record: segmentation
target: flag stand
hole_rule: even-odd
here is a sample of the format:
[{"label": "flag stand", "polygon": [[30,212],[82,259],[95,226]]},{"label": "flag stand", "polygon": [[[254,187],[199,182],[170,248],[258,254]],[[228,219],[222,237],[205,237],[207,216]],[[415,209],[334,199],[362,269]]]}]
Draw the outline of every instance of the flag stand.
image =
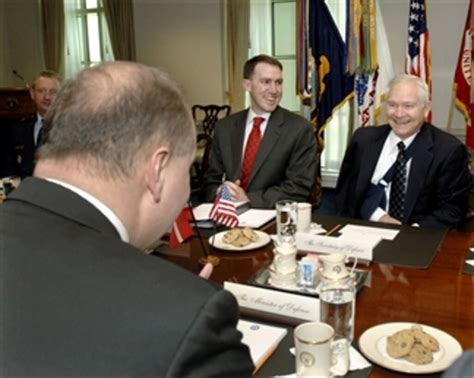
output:
[{"label": "flag stand", "polygon": [[[196,220],[194,214],[192,210],[192,205],[190,201],[188,201],[188,206],[191,210],[191,214],[193,223],[196,225],[196,231],[201,247],[204,256],[198,259],[199,264],[203,266],[207,264],[207,263],[211,263],[214,267],[217,267],[220,263],[220,259],[219,257],[214,255],[210,255],[204,242],[201,234]],[[213,223],[215,232],[216,228],[214,221]],[[212,238],[212,243],[210,244],[213,244],[213,240]]]}]

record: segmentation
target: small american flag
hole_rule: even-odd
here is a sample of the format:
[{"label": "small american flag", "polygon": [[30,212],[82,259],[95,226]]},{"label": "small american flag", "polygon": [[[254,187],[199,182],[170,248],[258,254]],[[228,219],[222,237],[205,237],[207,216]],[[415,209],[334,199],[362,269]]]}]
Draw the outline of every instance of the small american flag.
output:
[{"label": "small american flag", "polygon": [[[431,64],[430,59],[429,36],[427,24],[425,0],[411,0],[410,5],[408,29],[408,41],[405,65],[405,72],[422,78],[427,84],[431,92]],[[431,112],[428,118],[431,119]]]},{"label": "small american flag", "polygon": [[226,185],[222,185],[218,195],[215,200],[209,214],[209,218],[213,220],[218,223],[222,224],[230,228],[237,227],[239,223],[235,205],[232,201],[231,196],[229,190]]}]

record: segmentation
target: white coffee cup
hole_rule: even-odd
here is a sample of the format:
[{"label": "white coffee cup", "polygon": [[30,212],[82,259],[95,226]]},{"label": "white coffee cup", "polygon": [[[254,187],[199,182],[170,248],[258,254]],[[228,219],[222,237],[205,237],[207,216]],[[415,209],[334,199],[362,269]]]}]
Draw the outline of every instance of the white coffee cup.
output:
[{"label": "white coffee cup", "polygon": [[296,373],[298,377],[330,377],[334,375],[345,375],[349,368],[349,360],[348,345],[343,345],[343,352],[341,357],[341,345],[340,341],[334,341],[334,329],[328,324],[317,322],[307,322],[296,327],[294,331],[295,353]]},{"label": "white coffee cup", "polygon": [[301,202],[297,204],[298,213],[297,228],[298,233],[299,232],[305,232],[309,230],[311,225],[312,207],[313,206],[309,203],[301,203]]}]

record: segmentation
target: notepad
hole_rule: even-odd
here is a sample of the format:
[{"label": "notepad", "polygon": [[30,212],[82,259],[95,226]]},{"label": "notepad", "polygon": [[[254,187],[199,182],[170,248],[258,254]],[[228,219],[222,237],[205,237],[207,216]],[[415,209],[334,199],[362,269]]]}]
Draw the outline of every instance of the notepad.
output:
[{"label": "notepad", "polygon": [[237,328],[243,335],[242,342],[249,347],[251,356],[255,366],[255,372],[259,369],[276,349],[281,341],[287,333],[287,330],[284,328],[266,325],[259,323],[242,320],[238,321]]}]

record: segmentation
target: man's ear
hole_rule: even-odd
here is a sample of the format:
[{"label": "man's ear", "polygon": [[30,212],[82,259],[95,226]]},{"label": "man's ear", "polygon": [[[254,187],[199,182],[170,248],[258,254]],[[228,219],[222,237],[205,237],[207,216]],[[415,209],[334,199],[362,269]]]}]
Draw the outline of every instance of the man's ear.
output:
[{"label": "man's ear", "polygon": [[424,116],[425,120],[428,119],[428,116],[431,110],[432,102],[430,101],[429,100],[425,106]]},{"label": "man's ear", "polygon": [[243,88],[248,92],[250,91],[251,84],[250,80],[246,79],[243,79],[242,84]]},{"label": "man's ear", "polygon": [[32,86],[28,88],[29,90],[30,97],[34,102],[35,98],[35,94],[34,89]]},{"label": "man's ear", "polygon": [[169,149],[166,147],[158,147],[149,158],[146,164],[146,168],[145,177],[147,188],[155,202],[159,202],[161,199],[162,192],[165,180],[166,170],[167,165],[169,161],[170,157]]}]

